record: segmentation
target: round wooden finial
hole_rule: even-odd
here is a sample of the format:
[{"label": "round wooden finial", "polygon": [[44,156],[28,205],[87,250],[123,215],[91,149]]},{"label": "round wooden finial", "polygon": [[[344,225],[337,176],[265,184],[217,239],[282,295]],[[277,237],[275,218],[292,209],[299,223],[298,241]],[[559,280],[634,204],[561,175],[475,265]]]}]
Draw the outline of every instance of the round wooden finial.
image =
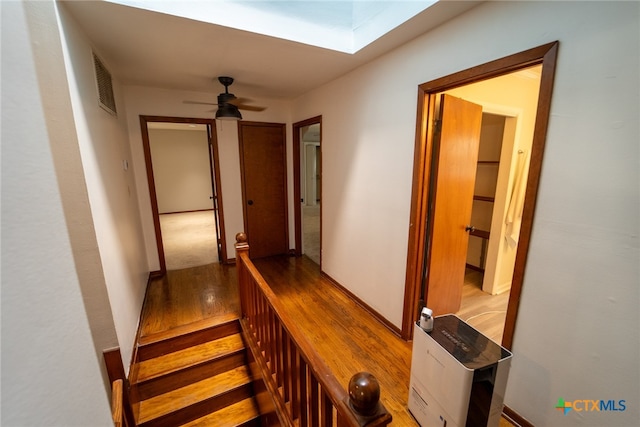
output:
[{"label": "round wooden finial", "polygon": [[238,232],[235,237],[237,243],[246,243],[247,241],[247,237],[246,233],[242,232]]},{"label": "round wooden finial", "polygon": [[350,379],[348,390],[351,404],[355,410],[364,415],[371,415],[376,412],[380,396],[380,387],[376,378],[371,374],[367,372],[358,372]]}]

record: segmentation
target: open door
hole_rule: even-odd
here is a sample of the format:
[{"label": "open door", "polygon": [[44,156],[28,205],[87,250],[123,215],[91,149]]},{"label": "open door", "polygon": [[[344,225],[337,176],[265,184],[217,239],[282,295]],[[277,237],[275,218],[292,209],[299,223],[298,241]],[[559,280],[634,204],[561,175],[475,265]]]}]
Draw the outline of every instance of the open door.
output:
[{"label": "open door", "polygon": [[457,312],[460,307],[465,271],[472,206],[482,119],[482,106],[448,95],[441,95],[439,119],[434,138],[434,156],[436,168],[432,181],[431,223],[429,227],[430,238],[427,244],[427,253],[426,276],[427,286],[426,305],[434,311],[434,315],[438,315]]},{"label": "open door", "polygon": [[215,167],[215,161],[218,157],[218,153],[216,151],[217,146],[213,144],[213,130],[211,124],[207,124],[207,134],[209,150],[210,174],[211,178],[212,196],[209,198],[212,198],[214,221],[217,239],[216,243],[217,247],[218,259],[220,263],[224,263],[225,260],[223,256],[223,247],[221,235],[222,228],[221,225],[221,219],[219,213],[219,200],[217,184],[220,180],[219,173],[219,167]]}]

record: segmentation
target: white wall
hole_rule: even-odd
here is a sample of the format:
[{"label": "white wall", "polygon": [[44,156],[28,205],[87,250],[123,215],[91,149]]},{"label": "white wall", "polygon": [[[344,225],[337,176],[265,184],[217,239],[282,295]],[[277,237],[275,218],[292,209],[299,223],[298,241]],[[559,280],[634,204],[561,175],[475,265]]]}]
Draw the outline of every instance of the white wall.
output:
[{"label": "white wall", "polygon": [[211,173],[208,142],[206,130],[148,129],[152,159],[159,214],[213,209]]},{"label": "white wall", "polygon": [[[182,103],[186,100],[209,102],[217,96],[217,92],[205,94],[199,92],[179,91],[137,86],[126,86],[124,90],[133,168],[134,169],[146,249],[150,270],[159,270],[159,265],[147,179],[139,120],[140,115],[175,117],[210,118],[212,114],[207,107]],[[233,258],[235,254],[235,234],[244,230],[242,207],[239,148],[238,144],[237,121],[216,121],[216,131],[220,158],[221,192],[223,204],[228,257]],[[282,101],[255,99],[255,104],[268,107],[264,112],[242,112],[243,120],[266,122],[288,123],[287,132],[288,184],[290,196],[292,192],[292,148],[289,111],[289,103]],[[294,241],[293,230],[293,211],[290,205],[290,242]],[[250,98],[252,94],[238,94]],[[212,86],[216,84],[212,76]]]},{"label": "white wall", "polygon": [[[142,235],[134,180],[131,170],[125,170],[124,161],[131,163],[126,130],[125,106],[119,84],[115,76],[113,83],[118,116],[111,115],[98,106],[92,51],[89,41],[73,18],[61,7],[60,14],[64,36],[63,42],[72,104],[82,162],[103,272],[125,371],[129,368],[149,272]],[[108,58],[101,58],[105,63],[109,69]]]},{"label": "white wall", "polygon": [[[537,208],[513,348],[515,353],[505,403],[538,426],[577,425],[637,425],[639,414],[639,251],[638,100],[639,4],[635,2],[495,2],[479,6],[369,64],[302,97],[295,101],[293,121],[323,114],[323,270],[396,325],[401,325],[418,84],[555,40],[561,41]],[[623,412],[571,412],[565,416],[554,408],[558,399],[626,399],[627,409]]]},{"label": "white wall", "polygon": [[2,60],[2,314],[2,426],[112,426],[102,361],[96,348],[103,344],[117,344],[105,290],[100,291],[99,260],[79,155],[53,2],[1,2]]}]

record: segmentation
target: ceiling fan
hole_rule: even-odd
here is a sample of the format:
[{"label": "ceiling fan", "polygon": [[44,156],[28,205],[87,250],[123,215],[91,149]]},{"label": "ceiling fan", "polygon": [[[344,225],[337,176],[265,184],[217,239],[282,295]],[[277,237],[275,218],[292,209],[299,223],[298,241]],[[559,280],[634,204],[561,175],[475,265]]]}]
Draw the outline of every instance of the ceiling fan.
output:
[{"label": "ceiling fan", "polygon": [[233,77],[221,76],[217,79],[225,88],[225,92],[218,95],[217,99],[218,103],[213,103],[193,101],[184,101],[185,104],[192,104],[215,105],[219,106],[216,112],[216,119],[227,120],[239,120],[243,118],[239,110],[256,111],[262,111],[266,109],[266,107],[255,106],[246,104],[244,103],[251,100],[244,98],[239,98],[229,92],[228,88],[234,81]]}]

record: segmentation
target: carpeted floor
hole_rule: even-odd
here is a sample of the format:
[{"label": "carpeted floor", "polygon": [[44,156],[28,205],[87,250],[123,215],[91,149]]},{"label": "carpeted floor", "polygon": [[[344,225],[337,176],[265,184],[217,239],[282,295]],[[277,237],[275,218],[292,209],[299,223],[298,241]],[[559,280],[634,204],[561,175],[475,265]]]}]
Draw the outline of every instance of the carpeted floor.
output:
[{"label": "carpeted floor", "polygon": [[194,267],[218,262],[217,243],[213,210],[193,212],[165,214],[160,215],[160,220],[167,270],[175,270]]},{"label": "carpeted floor", "polygon": [[313,260],[316,264],[320,264],[320,205],[314,206],[305,206],[302,208],[303,218],[303,253]]}]

